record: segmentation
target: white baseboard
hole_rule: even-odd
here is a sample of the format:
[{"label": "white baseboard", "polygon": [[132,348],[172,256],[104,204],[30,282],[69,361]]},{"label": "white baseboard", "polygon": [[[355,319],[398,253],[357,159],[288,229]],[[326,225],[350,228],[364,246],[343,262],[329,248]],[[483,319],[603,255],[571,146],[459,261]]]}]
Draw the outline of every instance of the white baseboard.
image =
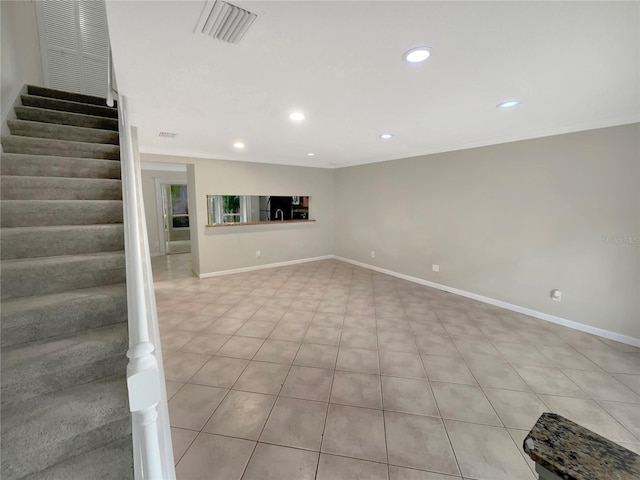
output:
[{"label": "white baseboard", "polygon": [[307,258],[287,261],[240,268],[228,270],[212,272],[197,274],[198,277],[202,279],[233,274],[242,273],[277,267],[287,266],[292,265],[336,258],[334,255],[326,255],[324,256],[313,257]]},{"label": "white baseboard", "polygon": [[503,308],[574,329],[630,345],[640,347],[640,339],[580,323],[559,317],[512,304],[499,300],[429,281],[371,265],[346,258],[334,255],[334,259],[372,270],[419,284],[476,300],[485,303]]}]

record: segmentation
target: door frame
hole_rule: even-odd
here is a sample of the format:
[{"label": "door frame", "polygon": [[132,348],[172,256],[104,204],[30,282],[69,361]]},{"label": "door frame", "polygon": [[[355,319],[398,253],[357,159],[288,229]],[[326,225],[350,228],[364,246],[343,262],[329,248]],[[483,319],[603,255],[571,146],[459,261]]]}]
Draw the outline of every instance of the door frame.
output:
[{"label": "door frame", "polygon": [[167,237],[168,230],[165,226],[163,195],[163,185],[185,185],[188,189],[188,183],[185,181],[166,179],[155,177],[156,203],[156,214],[158,226],[159,251],[159,255],[167,255],[167,245],[169,241]]}]

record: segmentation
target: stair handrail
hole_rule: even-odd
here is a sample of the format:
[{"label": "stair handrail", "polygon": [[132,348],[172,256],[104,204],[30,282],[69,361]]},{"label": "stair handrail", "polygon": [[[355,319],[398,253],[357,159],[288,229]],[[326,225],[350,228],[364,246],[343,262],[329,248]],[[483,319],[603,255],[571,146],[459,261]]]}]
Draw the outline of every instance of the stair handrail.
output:
[{"label": "stair handrail", "polygon": [[[134,147],[132,131],[128,118],[128,102],[126,96],[116,93],[117,97],[120,140],[120,156],[122,175],[123,209],[129,339],[127,378],[130,410],[132,414],[132,435],[134,463],[134,479],[139,480],[175,480],[175,474],[165,381],[153,283],[142,193],[141,171],[138,156]],[[110,56],[110,78],[114,68]],[[112,84],[109,80],[109,89],[113,97]]]}]

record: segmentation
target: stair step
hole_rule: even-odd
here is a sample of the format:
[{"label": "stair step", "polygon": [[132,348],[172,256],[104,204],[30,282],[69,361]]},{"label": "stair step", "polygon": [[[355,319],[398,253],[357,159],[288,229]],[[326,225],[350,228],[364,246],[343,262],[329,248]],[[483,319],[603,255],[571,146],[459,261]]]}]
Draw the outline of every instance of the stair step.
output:
[{"label": "stair step", "polygon": [[17,119],[6,122],[10,135],[2,137],[2,160],[0,164],[0,257],[2,261],[0,322],[1,456],[0,477],[4,480],[115,479],[133,478],[133,453],[126,376],[128,340],[127,303],[121,173],[117,109],[106,106],[106,101],[97,97],[27,85],[27,94],[21,96],[22,105],[14,109]]},{"label": "stair step", "polygon": [[75,456],[45,470],[26,477],[24,480],[86,480],[90,479],[113,480],[132,479],[134,475],[133,468],[133,452],[131,435],[122,439],[108,444],[104,446],[86,453]]},{"label": "stair step", "polygon": [[19,136],[10,135],[2,137],[2,141],[3,151],[7,153],[14,153],[63,156],[74,157],[100,159],[119,160],[119,146],[92,143]]},{"label": "stair step", "polygon": [[92,143],[111,144],[115,145],[119,144],[119,135],[116,131],[56,124],[22,120],[9,120],[7,124],[12,135],[21,136],[74,141]]},{"label": "stair step", "polygon": [[[81,103],[103,106],[107,106],[105,98],[65,91],[46,88],[32,85],[27,85],[27,92],[29,95],[53,98]],[[116,106],[118,102],[114,102],[114,106]]]},{"label": "stair step", "polygon": [[21,101],[23,106],[27,106],[67,112],[79,113],[89,115],[118,119],[118,114],[117,109],[111,107],[94,105],[59,99],[28,95],[21,95]]},{"label": "stair step", "polygon": [[127,309],[126,284],[115,284],[69,291],[47,295],[16,298],[3,301],[0,319],[2,347],[20,344],[71,333],[86,329],[90,329],[127,321]]},{"label": "stair step", "polygon": [[2,229],[0,240],[0,258],[4,260],[69,255],[124,250],[124,229],[122,224],[108,224],[106,225],[73,225],[51,226],[16,227]]},{"label": "stair step", "polygon": [[[2,409],[2,466],[1,477],[5,480],[17,480],[27,475],[36,473],[80,454],[91,451],[112,441],[129,437],[131,430],[131,419],[127,404],[126,378],[119,376],[81,385],[65,390],[31,399]],[[94,475],[85,478],[102,478]]]},{"label": "stair step", "polygon": [[121,185],[121,180],[111,179],[48,177],[22,176],[9,176],[1,175],[0,180],[2,200],[114,200],[121,200],[122,196]]},{"label": "stair step", "polygon": [[76,225],[115,224],[123,222],[123,206],[121,201],[117,200],[5,200],[0,203],[0,226],[4,228],[35,226]]},{"label": "stair step", "polygon": [[16,106],[14,110],[18,119],[56,124],[67,125],[118,131],[118,122],[116,119],[99,116],[82,114],[34,107]]},{"label": "stair step", "polygon": [[126,371],[128,342],[128,324],[125,322],[103,327],[76,332],[67,336],[54,338],[3,348],[1,356],[2,364],[2,405],[9,405],[35,397],[54,392],[114,375],[122,374]]},{"label": "stair step", "polygon": [[2,153],[0,165],[2,175],[21,176],[35,176],[81,178],[92,178],[121,179],[121,163],[116,160],[110,160],[64,157],[49,155],[32,155],[12,153]]},{"label": "stair step", "polygon": [[40,295],[63,292],[71,290],[125,282],[125,269],[124,252],[117,251],[68,256],[63,256],[7,260],[2,262],[2,275],[0,279],[0,288],[3,299]]}]

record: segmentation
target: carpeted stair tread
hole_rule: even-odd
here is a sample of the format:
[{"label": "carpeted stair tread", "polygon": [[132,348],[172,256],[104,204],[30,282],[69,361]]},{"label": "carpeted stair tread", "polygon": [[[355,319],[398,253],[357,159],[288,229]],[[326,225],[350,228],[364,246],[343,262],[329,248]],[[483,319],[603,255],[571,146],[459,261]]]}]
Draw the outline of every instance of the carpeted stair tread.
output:
[{"label": "carpeted stair tread", "polygon": [[46,295],[16,298],[3,301],[0,317],[2,347],[20,344],[76,332],[81,330],[100,327],[127,321],[126,283],[115,284],[75,290]]},{"label": "carpeted stair tread", "polygon": [[127,323],[119,323],[113,325],[76,332],[67,336],[53,338],[4,348],[1,355],[2,365],[2,405],[20,403],[28,399],[93,381],[101,378],[125,373],[127,361],[126,354],[128,346]]},{"label": "carpeted stair tread", "polygon": [[127,436],[123,439],[112,442],[99,448],[70,458],[45,470],[26,477],[24,480],[87,480],[91,479],[110,480],[120,480],[133,477],[133,457],[131,436]]},{"label": "carpeted stair tread", "polygon": [[56,124],[32,121],[20,120],[10,120],[7,122],[11,135],[52,139],[116,145],[119,143],[119,135],[116,131]]},{"label": "carpeted stair tread", "polygon": [[0,179],[1,195],[3,200],[18,200],[22,199],[29,200],[121,200],[122,196],[121,185],[121,180],[117,179],[50,177],[10,176],[3,175]]},{"label": "carpeted stair tread", "polygon": [[48,138],[39,138],[11,135],[2,137],[3,151],[9,153],[17,153],[41,155],[51,155],[98,159],[119,160],[119,145],[109,145],[94,143],[52,139]]},{"label": "carpeted stair tread", "polygon": [[117,109],[106,106],[100,106],[77,102],[46,97],[27,95],[21,95],[21,101],[23,106],[42,108],[46,109],[77,113],[108,118],[117,119],[118,115]]},{"label": "carpeted stair tread", "polygon": [[76,255],[20,259],[3,261],[2,266],[1,291],[3,299],[63,292],[79,288],[86,288],[125,282],[125,263],[123,251]]},{"label": "carpeted stair tread", "polygon": [[14,110],[18,119],[56,124],[77,126],[90,128],[94,128],[118,131],[118,123],[116,119],[99,116],[68,112],[34,107],[20,106],[16,106]]},{"label": "carpeted stair tread", "polygon": [[63,480],[124,479],[133,477],[131,418],[128,406],[127,379],[128,320],[121,171],[117,109],[106,106],[105,99],[28,85],[20,106],[14,108],[16,119],[6,122],[10,135],[3,136],[0,169],[0,256],[2,260],[0,324],[0,363],[2,451],[0,477],[4,480]]},{"label": "carpeted stair tread", "polygon": [[121,179],[121,166],[119,160],[90,159],[86,158],[11,153],[2,153],[0,167],[2,176],[23,176],[30,177],[34,176],[51,177],[86,178]]},{"label": "carpeted stair tread", "polygon": [[3,228],[1,233],[0,244],[0,256],[2,260],[80,254],[124,250],[124,228],[122,224],[107,224],[105,225],[70,225]]},{"label": "carpeted stair tread", "polygon": [[82,225],[105,224],[117,224],[123,222],[123,206],[121,200],[4,200],[0,205],[0,224],[1,228],[36,226],[59,225]]},{"label": "carpeted stair tread", "polygon": [[101,445],[130,436],[131,420],[127,405],[126,379],[122,376],[115,376],[34,398],[2,409],[2,427],[3,449],[1,477],[5,480],[18,479],[55,465],[71,457],[94,450]]},{"label": "carpeted stair tread", "polygon": [[[58,99],[103,106],[107,106],[105,98],[65,91],[52,89],[33,85],[27,85],[27,94],[34,96],[38,96]],[[117,107],[117,102],[114,101],[114,108]]]}]

